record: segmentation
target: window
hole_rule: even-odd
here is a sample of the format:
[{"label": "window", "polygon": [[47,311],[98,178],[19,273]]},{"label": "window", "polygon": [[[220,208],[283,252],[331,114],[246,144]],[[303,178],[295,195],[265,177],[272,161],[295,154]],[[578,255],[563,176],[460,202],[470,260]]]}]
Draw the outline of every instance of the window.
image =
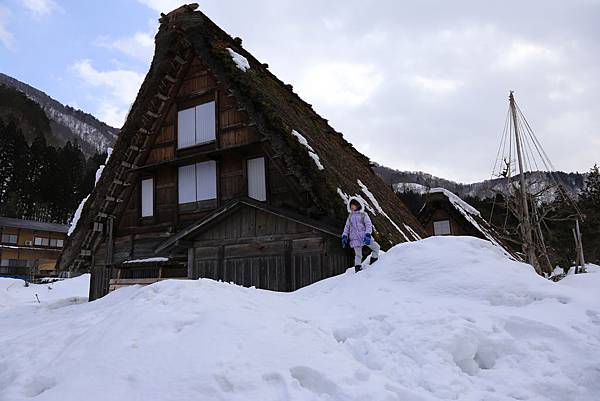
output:
[{"label": "window", "polygon": [[153,207],[154,209],[153,200],[154,192],[153,179],[145,179],[141,181],[141,217],[148,217],[153,216]]},{"label": "window", "polygon": [[2,234],[2,242],[5,243],[16,244],[17,242],[17,235],[15,234]]},{"label": "window", "polygon": [[179,167],[178,180],[179,194],[179,204],[212,199],[216,199],[216,161],[206,161],[208,162],[198,163],[191,165]]},{"label": "window", "polygon": [[37,246],[49,246],[49,238],[38,237],[34,237],[34,245]]},{"label": "window", "polygon": [[261,201],[266,201],[266,186],[265,163],[265,159],[261,157],[260,158],[248,159],[247,164],[248,195],[248,197]]},{"label": "window", "polygon": [[449,220],[442,220],[440,221],[434,221],[433,224],[434,231],[434,235],[451,235],[450,222]]},{"label": "window", "polygon": [[51,238],[49,241],[49,243],[50,247],[61,248],[63,247],[63,240],[61,239]]},{"label": "window", "polygon": [[178,139],[178,148],[183,148],[209,142],[215,140],[216,136],[215,107],[215,102],[213,101],[190,108],[178,111],[178,131],[177,135]]}]

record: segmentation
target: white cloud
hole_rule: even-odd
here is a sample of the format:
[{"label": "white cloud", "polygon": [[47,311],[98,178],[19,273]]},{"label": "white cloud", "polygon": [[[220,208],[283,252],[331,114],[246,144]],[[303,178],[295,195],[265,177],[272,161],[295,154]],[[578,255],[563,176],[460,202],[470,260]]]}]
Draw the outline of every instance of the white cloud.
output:
[{"label": "white cloud", "polygon": [[12,33],[7,28],[9,16],[9,11],[4,7],[0,7],[0,41],[6,48],[10,50],[14,49],[14,37]]},{"label": "white cloud", "polygon": [[463,82],[457,80],[432,78],[416,75],[408,79],[409,84],[414,87],[428,94],[437,95],[445,95],[449,93],[453,92],[463,85]]},{"label": "white cloud", "polygon": [[498,63],[499,66],[507,69],[514,69],[522,67],[534,62],[554,62],[558,60],[558,53],[557,51],[539,44],[519,40],[512,43],[505,53],[500,55]]},{"label": "white cloud", "polygon": [[158,12],[167,13],[179,7],[184,3],[179,0],[139,0],[137,1]]},{"label": "white cloud", "polygon": [[130,70],[120,69],[116,70],[100,71],[94,68],[89,60],[80,60],[73,64],[72,68],[81,80],[83,84],[99,88],[104,89],[105,93],[98,97],[97,116],[102,120],[115,127],[120,127],[123,123],[130,105],[134,100],[144,78],[143,74]]},{"label": "white cloud", "polygon": [[106,37],[100,38],[96,43],[98,46],[119,51],[124,54],[137,60],[144,62],[149,62],[152,57],[154,49],[154,41],[152,33],[144,32],[136,32],[136,33],[128,37],[119,38],[112,40]]},{"label": "white cloud", "polygon": [[361,105],[371,98],[383,81],[383,74],[372,65],[343,62],[319,63],[311,64],[305,72],[299,86],[299,92],[311,100],[324,102],[329,105],[337,105],[349,107],[355,107]]},{"label": "white cloud", "polygon": [[49,15],[56,11],[60,11],[62,9],[52,0],[21,0],[22,6],[29,10],[35,17],[40,17],[44,16]]}]

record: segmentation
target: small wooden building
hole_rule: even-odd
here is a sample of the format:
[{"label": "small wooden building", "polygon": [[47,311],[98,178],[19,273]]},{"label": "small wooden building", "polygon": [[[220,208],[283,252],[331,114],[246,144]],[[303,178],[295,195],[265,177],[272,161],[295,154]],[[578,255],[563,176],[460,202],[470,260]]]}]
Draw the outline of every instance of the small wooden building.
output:
[{"label": "small wooden building", "polygon": [[418,217],[428,236],[446,235],[461,236],[471,236],[487,240],[499,247],[516,259],[520,260],[520,258],[506,243],[499,234],[481,215],[479,211],[461,199],[455,194],[443,188],[433,188],[428,191],[425,204],[420,211]]},{"label": "small wooden building", "polygon": [[145,283],[172,277],[194,278],[205,277],[273,290],[290,291],[344,271],[351,264],[349,252],[340,248],[340,236],[347,213],[345,202],[352,195],[362,197],[369,208],[377,231],[376,237],[385,249],[400,242],[419,239],[424,233],[418,222],[397,198],[391,188],[372,172],[368,159],[354,148],[288,86],[275,77],[265,65],[242,48],[240,38],[231,38],[193,5],[187,5],[161,17],[154,58],[97,186],[88,199],[59,261],[63,269],[92,271],[90,299],[98,298],[113,288],[135,282]]},{"label": "small wooden building", "polygon": [[65,240],[68,227],[64,225],[5,217],[0,217],[0,277],[16,277],[30,280],[39,277],[52,276],[56,274],[56,264]]}]

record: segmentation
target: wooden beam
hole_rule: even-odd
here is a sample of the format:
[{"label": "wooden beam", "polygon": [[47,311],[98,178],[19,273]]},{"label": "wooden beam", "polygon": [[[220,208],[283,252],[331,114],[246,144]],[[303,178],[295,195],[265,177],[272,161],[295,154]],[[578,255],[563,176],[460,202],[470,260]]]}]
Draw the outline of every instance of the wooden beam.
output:
[{"label": "wooden beam", "polygon": [[169,97],[159,92],[158,91],[155,95],[157,98],[163,101],[167,101],[169,98]]},{"label": "wooden beam", "polygon": [[146,115],[147,115],[153,118],[158,118],[159,116],[159,115],[149,110],[147,112],[146,110]]},{"label": "wooden beam", "polygon": [[176,55],[174,59],[178,64],[183,65],[187,63],[187,61],[183,58],[178,55]]},{"label": "wooden beam", "polygon": [[173,77],[172,76],[167,74],[164,78],[168,81],[172,83],[176,83],[177,81],[177,79]]},{"label": "wooden beam", "polygon": [[80,256],[84,257],[89,256],[91,256],[91,250],[87,249],[81,249],[80,254]]}]

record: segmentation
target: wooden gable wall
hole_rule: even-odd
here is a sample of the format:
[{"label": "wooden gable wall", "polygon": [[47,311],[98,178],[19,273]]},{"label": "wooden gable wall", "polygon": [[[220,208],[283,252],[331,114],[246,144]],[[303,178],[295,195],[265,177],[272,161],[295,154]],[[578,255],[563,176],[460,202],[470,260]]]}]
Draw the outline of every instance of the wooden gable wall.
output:
[{"label": "wooden gable wall", "polygon": [[[306,207],[307,197],[297,191],[282,172],[277,161],[271,159],[268,145],[261,141],[256,127],[228,89],[222,82],[218,82],[210,70],[196,57],[190,64],[177,94],[175,102],[167,112],[159,131],[155,134],[148,156],[144,163],[135,167],[139,173],[139,180],[134,184],[123,213],[116,223],[114,236],[116,263],[128,258],[144,256],[151,250],[151,245],[144,245],[144,252],[135,251],[135,242],[151,242],[152,233],[156,233],[157,240],[167,237],[192,222],[202,218],[211,211],[232,199],[247,196],[246,159],[265,156],[267,180],[267,202],[279,206]],[[208,160],[217,160],[217,201],[199,205],[193,210],[183,210],[178,201],[178,167]],[[177,111],[213,100],[216,107],[216,142],[181,149],[177,147]],[[141,198],[140,181],[147,178],[154,179],[154,216],[141,218]],[[106,246],[101,244],[98,249],[104,253]],[[100,255],[97,262],[104,258]]]}]

